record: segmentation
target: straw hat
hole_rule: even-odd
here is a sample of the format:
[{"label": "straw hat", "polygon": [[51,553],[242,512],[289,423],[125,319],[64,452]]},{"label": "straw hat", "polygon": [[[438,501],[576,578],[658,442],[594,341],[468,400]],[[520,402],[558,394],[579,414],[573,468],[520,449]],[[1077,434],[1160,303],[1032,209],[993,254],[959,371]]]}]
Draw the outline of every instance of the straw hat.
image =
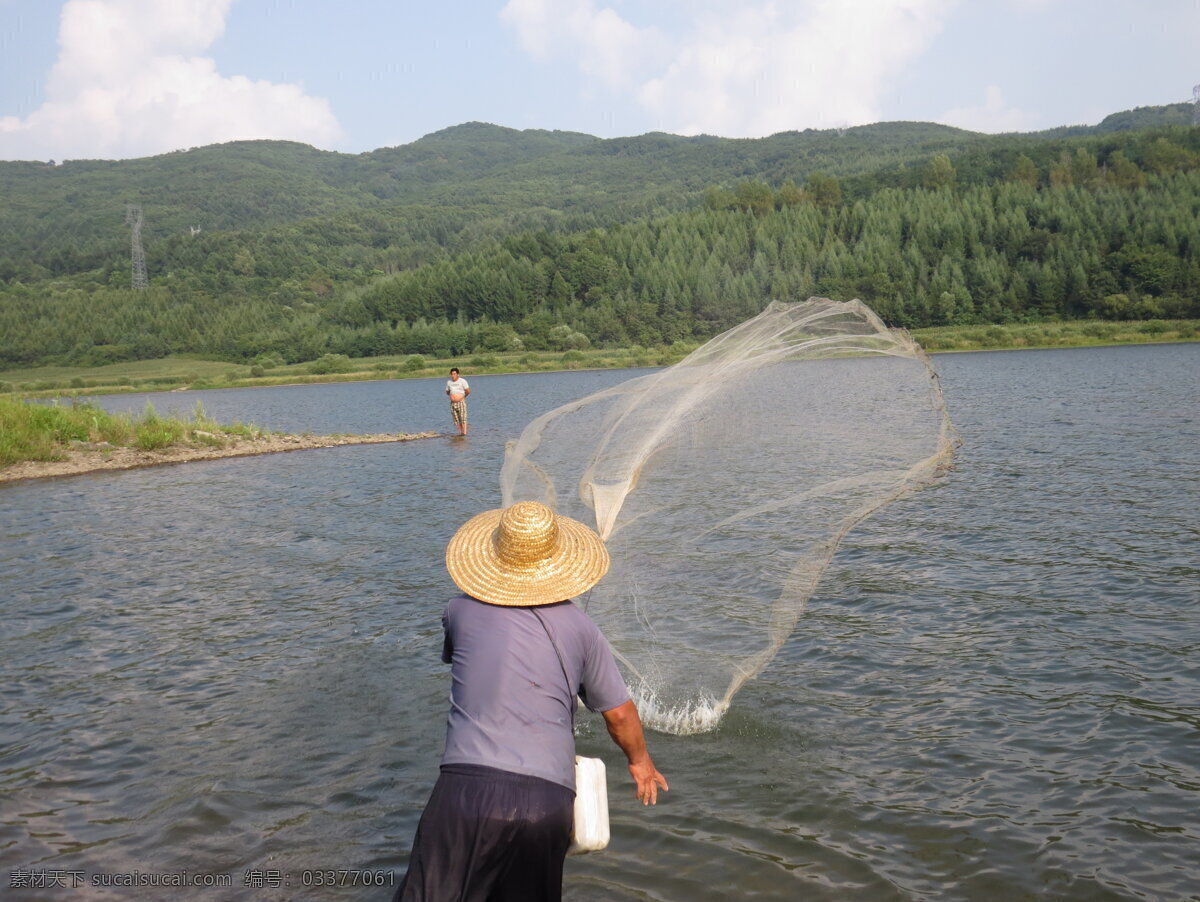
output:
[{"label": "straw hat", "polygon": [[524,501],[505,509],[490,510],[474,516],[459,529],[446,548],[446,565],[455,584],[466,594],[481,601],[501,606],[535,606],[569,599],[589,589],[607,572],[610,562],[608,553],[599,535],[579,521],[558,515],[540,502]]}]

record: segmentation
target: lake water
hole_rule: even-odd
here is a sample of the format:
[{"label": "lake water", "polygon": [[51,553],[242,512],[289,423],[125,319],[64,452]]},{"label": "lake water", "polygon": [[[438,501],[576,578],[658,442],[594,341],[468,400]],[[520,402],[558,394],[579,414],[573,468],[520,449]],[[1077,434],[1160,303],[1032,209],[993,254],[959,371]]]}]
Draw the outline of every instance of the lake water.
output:
[{"label": "lake water", "polygon": [[[849,534],[787,645],[739,695],[717,731],[695,736],[650,735],[651,749],[672,790],[653,810],[636,805],[618,752],[589,718],[579,749],[608,761],[613,839],[608,851],[567,861],[568,900],[1200,899],[1200,344],[939,356],[937,362],[951,414],[964,440],[955,468],[938,484],[890,506]],[[387,899],[387,887],[317,887],[335,869],[334,882],[385,880],[403,871],[417,820],[436,776],[449,686],[440,660],[440,609],[452,589],[441,563],[444,543],[466,517],[497,504],[502,448],[535,414],[633,375],[609,372],[473,377],[470,437],[312,451],[0,485],[0,885],[5,899]],[[198,399],[215,418],[316,433],[449,430],[441,379],[153,395],[158,408],[189,411]],[[192,880],[227,877],[225,889],[102,888],[96,875],[182,873]],[[78,890],[10,888],[17,881],[59,879],[83,881]],[[110,409],[140,409],[147,396],[103,398]]]}]

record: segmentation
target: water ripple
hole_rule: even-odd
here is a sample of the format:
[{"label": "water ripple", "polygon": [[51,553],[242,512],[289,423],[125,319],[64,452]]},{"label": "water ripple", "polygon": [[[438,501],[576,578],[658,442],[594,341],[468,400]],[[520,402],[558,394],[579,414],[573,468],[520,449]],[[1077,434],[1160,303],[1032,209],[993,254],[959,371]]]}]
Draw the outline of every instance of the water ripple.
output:
[{"label": "water ripple", "polygon": [[[951,413],[966,440],[955,469],[941,484],[891,507],[850,534],[791,639],[761,676],[744,689],[716,733],[690,737],[651,736],[652,751],[673,787],[655,810],[636,804],[623,767],[595,721],[585,721],[578,744],[608,761],[614,842],[608,851],[567,862],[567,899],[1197,899],[1200,786],[1200,573],[1195,552],[1200,534],[1200,345],[950,356],[938,360]],[[0,867],[231,874],[235,888],[205,898],[295,899],[295,891],[243,888],[245,869],[355,868],[400,872],[437,768],[448,687],[439,655],[439,613],[449,587],[440,562],[445,540],[465,517],[496,503],[501,448],[536,413],[619,380],[620,373],[580,374],[472,379],[480,425],[468,441],[369,446],[2,486],[0,494]],[[422,382],[212,393],[213,415],[314,432],[438,427],[445,410],[437,384]],[[362,887],[329,893],[335,899],[380,898]],[[137,410],[145,399],[111,399]]]}]

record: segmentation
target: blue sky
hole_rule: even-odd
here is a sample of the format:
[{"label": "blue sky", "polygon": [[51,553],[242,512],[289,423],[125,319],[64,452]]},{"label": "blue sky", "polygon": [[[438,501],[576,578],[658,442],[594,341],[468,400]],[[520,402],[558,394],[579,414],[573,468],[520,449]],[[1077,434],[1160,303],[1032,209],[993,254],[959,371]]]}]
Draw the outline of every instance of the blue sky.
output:
[{"label": "blue sky", "polygon": [[1115,110],[1187,100],[1200,78],[1200,0],[579,0],[423,0],[0,0],[0,159],[128,158],[241,138],[289,138],[332,150],[358,152],[405,143],[450,125],[475,119],[518,128],[564,129],[611,137],[661,131],[754,138],[787,129],[824,128],[888,120],[937,121],[981,131],[1021,131],[1097,121]]}]

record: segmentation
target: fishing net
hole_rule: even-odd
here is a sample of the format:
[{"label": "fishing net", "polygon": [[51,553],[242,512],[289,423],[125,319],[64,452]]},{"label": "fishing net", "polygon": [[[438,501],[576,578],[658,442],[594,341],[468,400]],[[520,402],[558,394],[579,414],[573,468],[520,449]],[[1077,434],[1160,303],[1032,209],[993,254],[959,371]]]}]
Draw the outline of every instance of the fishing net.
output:
[{"label": "fishing net", "polygon": [[501,474],[503,504],[535,499],[596,528],[609,547],[613,567],[584,603],[613,646],[646,723],[658,729],[682,734],[714,728],[740,687],[762,669],[789,635],[839,542],[851,527],[879,507],[929,481],[950,461],[956,441],[930,360],[906,332],[888,329],[865,304],[814,298],[799,304],[772,303],[762,314],[716,337],[677,364],[565,405],[534,420],[508,448]]}]

